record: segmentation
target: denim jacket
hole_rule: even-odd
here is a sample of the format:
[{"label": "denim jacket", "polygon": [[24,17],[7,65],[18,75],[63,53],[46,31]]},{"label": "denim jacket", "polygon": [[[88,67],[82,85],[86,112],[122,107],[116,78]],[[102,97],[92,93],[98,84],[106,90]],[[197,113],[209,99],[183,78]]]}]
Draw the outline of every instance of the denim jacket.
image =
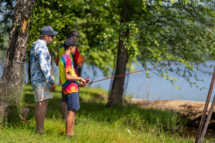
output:
[{"label": "denim jacket", "polygon": [[50,83],[54,83],[54,81],[51,76],[51,57],[48,50],[47,45],[47,44],[44,40],[40,39],[33,43],[30,53],[30,60],[31,78],[31,83],[36,82],[41,82],[46,81]]}]

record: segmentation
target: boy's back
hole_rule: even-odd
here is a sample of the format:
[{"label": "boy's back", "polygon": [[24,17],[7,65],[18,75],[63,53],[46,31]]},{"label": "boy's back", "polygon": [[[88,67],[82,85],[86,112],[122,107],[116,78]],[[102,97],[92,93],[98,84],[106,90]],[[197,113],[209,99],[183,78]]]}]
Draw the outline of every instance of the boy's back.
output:
[{"label": "boy's back", "polygon": [[[84,61],[79,52],[76,46],[76,50],[74,54],[73,55],[69,55],[72,60],[73,58],[73,66],[75,71],[78,77],[78,68],[77,64]],[[62,55],[64,55],[65,50],[64,49],[64,45],[61,45],[58,51],[56,61],[57,66],[59,63],[59,57],[60,59]]]},{"label": "boy's back", "polygon": [[63,55],[62,55],[59,61],[59,67],[60,81],[62,84],[62,89],[64,94],[75,93],[73,92],[78,92],[78,81],[70,81],[66,80],[65,73],[69,72],[71,76],[77,77],[76,73],[74,69],[74,65],[73,61],[69,55],[65,54]]}]

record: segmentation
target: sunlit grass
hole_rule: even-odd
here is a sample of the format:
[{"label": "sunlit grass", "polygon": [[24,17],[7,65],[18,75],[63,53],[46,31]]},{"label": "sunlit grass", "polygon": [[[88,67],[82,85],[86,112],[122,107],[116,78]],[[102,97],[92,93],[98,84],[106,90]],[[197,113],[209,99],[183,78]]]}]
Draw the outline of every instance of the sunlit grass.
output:
[{"label": "sunlit grass", "polygon": [[[150,142],[154,143],[163,142],[167,142],[171,143],[178,142],[194,142],[194,139],[183,138],[175,134],[170,133],[167,129],[172,129],[178,126],[178,122],[181,122],[177,114],[171,112],[148,109],[140,109],[137,107],[129,105],[123,107],[123,109],[110,109],[105,107],[104,99],[98,99],[99,95],[106,94],[108,93],[102,89],[84,88],[80,89],[80,103],[81,109],[77,112],[76,116],[76,120],[75,131],[76,136],[70,140],[66,137],[65,132],[65,123],[62,119],[61,111],[60,107],[61,99],[61,87],[58,86],[56,92],[53,93],[53,98],[49,102],[45,123],[45,135],[40,135],[36,134],[35,131],[34,110],[35,106],[32,87],[29,85],[25,87],[23,98],[23,106],[30,108],[30,112],[26,118],[31,120],[29,123],[23,122],[15,124],[11,126],[7,126],[0,128],[0,142],[30,142],[34,143],[39,142],[72,142],[86,142],[93,143],[108,142],[130,143],[142,142],[146,143]],[[97,102],[92,102],[94,98]],[[162,128],[165,127],[166,131]]]}]

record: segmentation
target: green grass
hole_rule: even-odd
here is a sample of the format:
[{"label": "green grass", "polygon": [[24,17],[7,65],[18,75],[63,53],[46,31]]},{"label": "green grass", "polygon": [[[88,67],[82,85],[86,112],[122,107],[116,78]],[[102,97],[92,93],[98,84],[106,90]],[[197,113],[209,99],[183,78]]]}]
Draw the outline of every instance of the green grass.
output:
[{"label": "green grass", "polygon": [[0,130],[0,143],[13,142],[30,142],[34,143],[39,142],[81,142],[98,143],[102,142],[111,143],[120,142],[127,143],[127,142],[131,143],[142,142],[148,143],[150,142],[154,143],[163,142],[167,143],[180,142],[194,142],[194,139],[189,139],[181,137],[176,134],[171,133],[170,130],[175,128],[178,124],[176,123],[181,122],[179,116],[172,112],[163,111],[148,109],[139,109],[138,107],[129,105],[124,106],[123,109],[109,109],[105,107],[105,100],[99,96],[102,94],[108,94],[103,89],[81,88],[80,93],[80,103],[81,109],[77,111],[76,118],[75,133],[78,137],[72,138],[72,141],[65,137],[65,123],[62,119],[61,111],[60,107],[61,99],[61,87],[57,87],[57,90],[53,94],[53,99],[50,100],[47,111],[45,123],[45,135],[36,135],[35,130],[34,111],[35,105],[32,87],[29,85],[27,85],[24,90],[23,99],[23,106],[30,108],[30,112],[26,118],[31,120],[29,123],[16,121],[13,125],[1,127]]}]

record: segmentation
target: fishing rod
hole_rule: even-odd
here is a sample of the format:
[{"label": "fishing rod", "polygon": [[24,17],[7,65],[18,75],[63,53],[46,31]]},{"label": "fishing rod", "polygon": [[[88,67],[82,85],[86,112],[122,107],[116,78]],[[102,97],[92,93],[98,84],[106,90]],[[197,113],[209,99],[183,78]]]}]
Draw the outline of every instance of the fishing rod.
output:
[{"label": "fishing rod", "polygon": [[[151,68],[143,70],[133,72],[125,74],[115,76],[99,80],[91,82],[90,83],[88,78],[85,79],[87,83],[87,84],[91,84],[97,82],[106,80],[114,78],[123,76],[136,73],[146,71],[155,69],[164,67],[177,64],[177,63],[168,65],[164,66],[161,66],[153,68]],[[111,38],[117,33],[124,29],[125,28],[131,23],[134,21],[131,21],[131,22],[124,26],[112,35],[97,46],[88,53],[85,55],[87,56],[96,49],[102,45]]]},{"label": "fishing rod", "polygon": [[156,67],[143,70],[132,72],[124,74],[111,77],[110,77],[103,79],[95,81],[89,82],[89,81],[88,77],[87,80],[86,78],[87,84],[91,84],[97,82],[106,80],[114,78],[123,76],[136,73],[140,72],[147,71],[159,68],[167,67],[168,66],[175,65],[178,63],[173,63],[175,64],[171,64],[163,66]]}]

